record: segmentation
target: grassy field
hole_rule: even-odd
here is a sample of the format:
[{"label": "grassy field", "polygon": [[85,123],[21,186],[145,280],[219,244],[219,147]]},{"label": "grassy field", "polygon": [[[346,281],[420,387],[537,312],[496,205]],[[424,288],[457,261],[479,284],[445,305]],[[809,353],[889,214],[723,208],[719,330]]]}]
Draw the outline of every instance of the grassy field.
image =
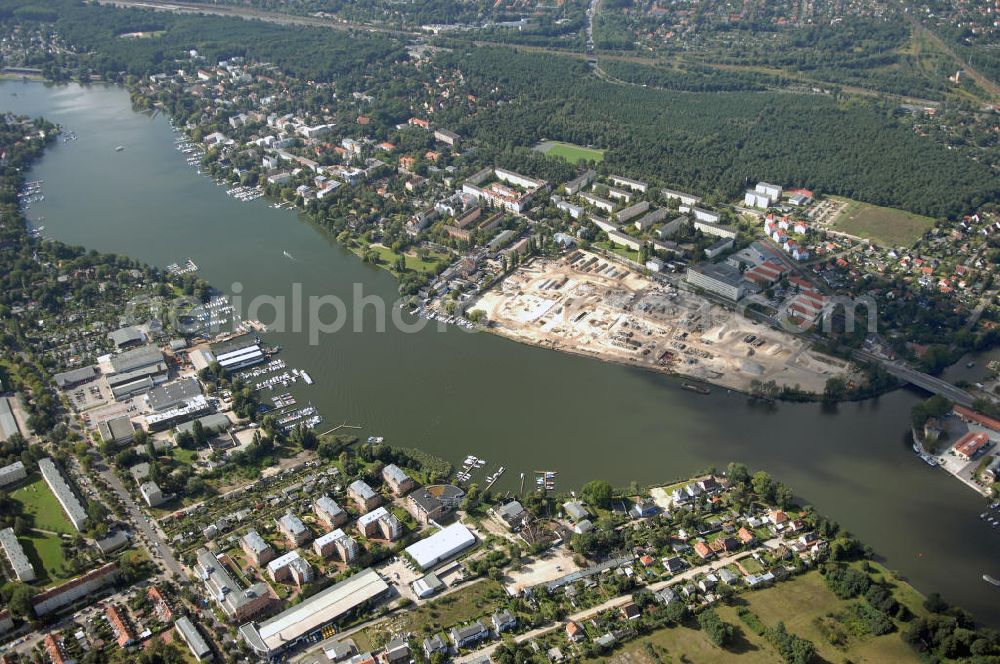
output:
[{"label": "grassy field", "polygon": [[52,585],[68,578],[61,571],[65,562],[65,558],[62,552],[61,539],[57,536],[33,531],[18,538],[26,555],[34,567],[38,582],[47,585]]},{"label": "grassy field", "polygon": [[[902,640],[898,632],[879,636],[850,636],[844,646],[838,648],[830,644],[817,625],[830,614],[844,610],[852,601],[839,599],[827,588],[819,572],[810,572],[770,588],[741,595],[739,599],[768,627],[782,620],[790,632],[813,642],[817,650],[817,661],[879,664],[890,661],[895,664],[918,663],[922,661]],[[663,661],[681,661],[693,664],[754,664],[780,661],[780,657],[767,641],[750,630],[739,618],[734,606],[719,606],[717,610],[723,620],[737,626],[740,635],[729,650],[712,645],[700,630],[684,627],[663,629],[617,650],[605,661],[621,664],[655,664],[649,653],[651,649]],[[906,596],[907,585],[896,587],[897,598],[908,605],[919,598]]]},{"label": "grassy field", "polygon": [[890,247],[902,246],[911,247],[934,223],[933,219],[905,211],[877,206],[856,201],[847,201],[847,206],[833,224],[835,230],[847,233],[871,240],[880,245]]},{"label": "grassy field", "polygon": [[603,150],[585,147],[574,144],[556,141],[546,141],[538,145],[535,149],[542,152],[547,155],[561,158],[572,163],[589,160],[600,162],[603,160],[604,152]]},{"label": "grassy field", "polygon": [[[415,254],[405,254],[406,268],[419,273],[433,273],[439,260],[447,258],[445,254],[438,254],[433,252],[428,255],[428,260],[422,260]],[[392,269],[399,255],[391,249],[382,245],[377,244],[373,244],[359,250],[359,255],[363,255],[366,249],[371,249],[377,253],[382,266]]]},{"label": "grassy field", "polygon": [[54,495],[40,476],[33,476],[28,478],[29,482],[11,494],[13,499],[21,503],[23,513],[33,517],[33,527],[42,530],[71,534],[76,532]]},{"label": "grassy field", "polygon": [[600,242],[595,242],[594,245],[619,255],[634,262],[639,262],[639,252],[620,245],[614,244],[609,241],[602,241]]},{"label": "grassy field", "polygon": [[410,631],[422,639],[425,634],[425,626],[437,631],[459,624],[471,621],[478,617],[491,614],[498,604],[493,598],[505,592],[498,582],[485,580],[439,598],[416,609],[400,614],[389,621],[369,628],[352,636],[362,651],[376,649],[384,644],[388,634]]},{"label": "grassy field", "polygon": [[170,453],[173,458],[178,462],[185,465],[192,465],[197,457],[197,451],[186,449],[179,447],[172,448]]}]

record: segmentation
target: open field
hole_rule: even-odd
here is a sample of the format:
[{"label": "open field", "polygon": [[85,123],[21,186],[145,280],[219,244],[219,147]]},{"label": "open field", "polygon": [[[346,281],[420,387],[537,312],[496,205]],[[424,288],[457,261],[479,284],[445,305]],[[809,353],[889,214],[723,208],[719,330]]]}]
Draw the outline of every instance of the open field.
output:
[{"label": "open field", "polygon": [[603,150],[585,147],[574,144],[557,141],[544,141],[533,148],[547,155],[561,158],[572,163],[589,160],[600,162],[603,160],[604,152]]},{"label": "open field", "polygon": [[[658,371],[679,374],[737,390],[750,391],[753,381],[775,381],[779,385],[798,386],[805,391],[822,392],[829,377],[849,374],[848,363],[810,351],[806,342],[795,336],[770,329],[687,292],[653,281],[633,269],[580,250],[563,259],[535,259],[512,273],[469,308],[483,310],[494,332],[525,343]],[[764,344],[754,348],[744,340],[751,334]]]},{"label": "open field", "polygon": [[186,449],[177,446],[171,449],[170,454],[177,462],[186,465],[192,465],[197,458],[197,451]]},{"label": "open field", "polygon": [[[834,647],[818,629],[818,622],[829,614],[839,612],[856,600],[840,600],[827,588],[819,572],[810,572],[770,588],[741,595],[739,599],[768,627],[783,621],[790,632],[813,642],[817,650],[817,661],[880,664],[887,661],[896,664],[917,663],[922,661],[896,632],[876,637],[851,635],[842,647]],[[651,648],[663,661],[682,661],[694,664],[722,664],[726,663],[753,664],[782,661],[776,651],[764,638],[754,633],[740,620],[733,606],[720,606],[716,609],[723,620],[737,626],[740,634],[732,648],[722,649],[710,643],[702,631],[685,626],[660,630],[644,638],[626,645],[604,660],[617,664],[654,664],[648,652]],[[905,595],[899,594],[899,600],[905,600]]]},{"label": "open field", "polygon": [[40,530],[71,534],[76,532],[57,500],[43,479],[38,474],[27,478],[30,482],[11,494],[12,498],[22,504],[23,513],[33,518],[33,527]]},{"label": "open field", "polygon": [[845,201],[847,205],[832,225],[832,229],[870,240],[880,245],[890,247],[902,246],[910,247],[929,229],[933,226],[934,222],[931,218],[891,208],[881,207],[856,201]]},{"label": "open field", "polygon": [[36,583],[41,583],[45,585],[52,585],[69,577],[61,572],[66,560],[62,552],[61,540],[59,536],[33,531],[18,537],[26,555],[34,567],[37,577]]},{"label": "open field", "polygon": [[[435,253],[430,253],[427,260],[423,260],[415,254],[412,253],[408,254],[404,254],[407,269],[420,273],[432,273],[437,267],[438,261],[448,257],[444,255]],[[394,271],[394,266],[400,255],[390,248],[380,244],[372,244],[361,248],[357,251],[358,255],[363,256],[366,250],[370,249],[376,252],[380,261],[380,265]]]},{"label": "open field", "polygon": [[500,603],[493,598],[507,595],[499,583],[490,579],[474,583],[454,592],[442,596],[414,610],[402,613],[384,622],[366,629],[351,636],[361,650],[374,650],[381,646],[394,634],[410,632],[422,636],[425,625],[437,631],[454,625],[471,621],[480,616],[491,614]]}]

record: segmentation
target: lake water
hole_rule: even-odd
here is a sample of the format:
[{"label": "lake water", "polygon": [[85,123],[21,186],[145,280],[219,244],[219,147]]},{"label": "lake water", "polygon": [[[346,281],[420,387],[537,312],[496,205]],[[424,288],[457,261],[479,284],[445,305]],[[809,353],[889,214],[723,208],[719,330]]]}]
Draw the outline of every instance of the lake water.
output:
[{"label": "lake water", "polygon": [[[571,488],[598,477],[619,485],[667,481],[736,460],[767,471],[793,488],[801,498],[854,532],[924,592],[938,591],[993,626],[1000,626],[1000,592],[980,579],[984,572],[1000,577],[1000,529],[991,529],[978,518],[984,500],[941,470],[931,469],[915,457],[907,440],[909,410],[922,396],[902,390],[878,399],[829,409],[816,404],[760,406],[718,388],[707,397],[683,391],[673,378],[518,344],[492,335],[428,329],[416,334],[368,327],[362,334],[344,330],[311,346],[305,333],[268,334],[267,340],[282,345],[288,366],[307,369],[317,384],[293,389],[301,403],[311,401],[327,417],[320,429],[343,423],[363,426],[358,435],[384,435],[391,444],[423,448],[457,463],[470,452],[508,469],[500,488],[516,490],[519,473],[540,469],[559,470],[558,488]],[[242,204],[186,164],[165,118],[132,112],[126,91],[108,87],[52,86],[8,81],[0,83],[0,108],[56,121],[79,136],[78,140],[53,145],[29,176],[44,181],[45,200],[28,211],[31,218],[43,216],[46,235],[101,251],[124,253],[160,267],[191,257],[206,280],[228,292],[238,281],[245,299],[257,294],[290,295],[292,283],[301,283],[303,296],[335,294],[349,301],[355,284],[391,303],[396,297],[396,283],[388,273],[363,263],[293,212],[273,209],[263,200]]]}]

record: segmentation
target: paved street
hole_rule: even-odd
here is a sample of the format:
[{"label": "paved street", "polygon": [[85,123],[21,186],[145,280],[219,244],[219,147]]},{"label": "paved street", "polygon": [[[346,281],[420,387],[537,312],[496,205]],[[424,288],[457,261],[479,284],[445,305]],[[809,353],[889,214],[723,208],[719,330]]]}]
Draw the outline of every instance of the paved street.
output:
[{"label": "paved street", "polygon": [[163,535],[160,531],[142,511],[118,478],[111,470],[107,469],[100,472],[101,477],[105,479],[123,501],[130,522],[144,537],[150,553],[154,560],[162,562],[168,573],[168,577],[173,575],[177,581],[186,579],[184,568],[174,556]]}]

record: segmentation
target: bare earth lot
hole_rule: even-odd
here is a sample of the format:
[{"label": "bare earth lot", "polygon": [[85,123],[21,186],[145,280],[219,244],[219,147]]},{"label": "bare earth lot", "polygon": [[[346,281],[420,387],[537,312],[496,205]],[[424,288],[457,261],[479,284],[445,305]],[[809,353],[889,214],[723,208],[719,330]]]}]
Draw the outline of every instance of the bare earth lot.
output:
[{"label": "bare earth lot", "polygon": [[[806,342],[792,335],[781,333],[748,320],[696,296],[656,283],[639,273],[584,251],[571,265],[570,257],[555,259],[535,258],[481,297],[471,308],[483,310],[497,333],[522,342],[654,370],[684,375],[741,391],[749,391],[752,381],[775,381],[780,385],[798,386],[802,389],[820,393],[831,376],[847,374],[848,368],[840,361],[808,350]],[[744,340],[751,334],[765,342],[755,349]]]}]

